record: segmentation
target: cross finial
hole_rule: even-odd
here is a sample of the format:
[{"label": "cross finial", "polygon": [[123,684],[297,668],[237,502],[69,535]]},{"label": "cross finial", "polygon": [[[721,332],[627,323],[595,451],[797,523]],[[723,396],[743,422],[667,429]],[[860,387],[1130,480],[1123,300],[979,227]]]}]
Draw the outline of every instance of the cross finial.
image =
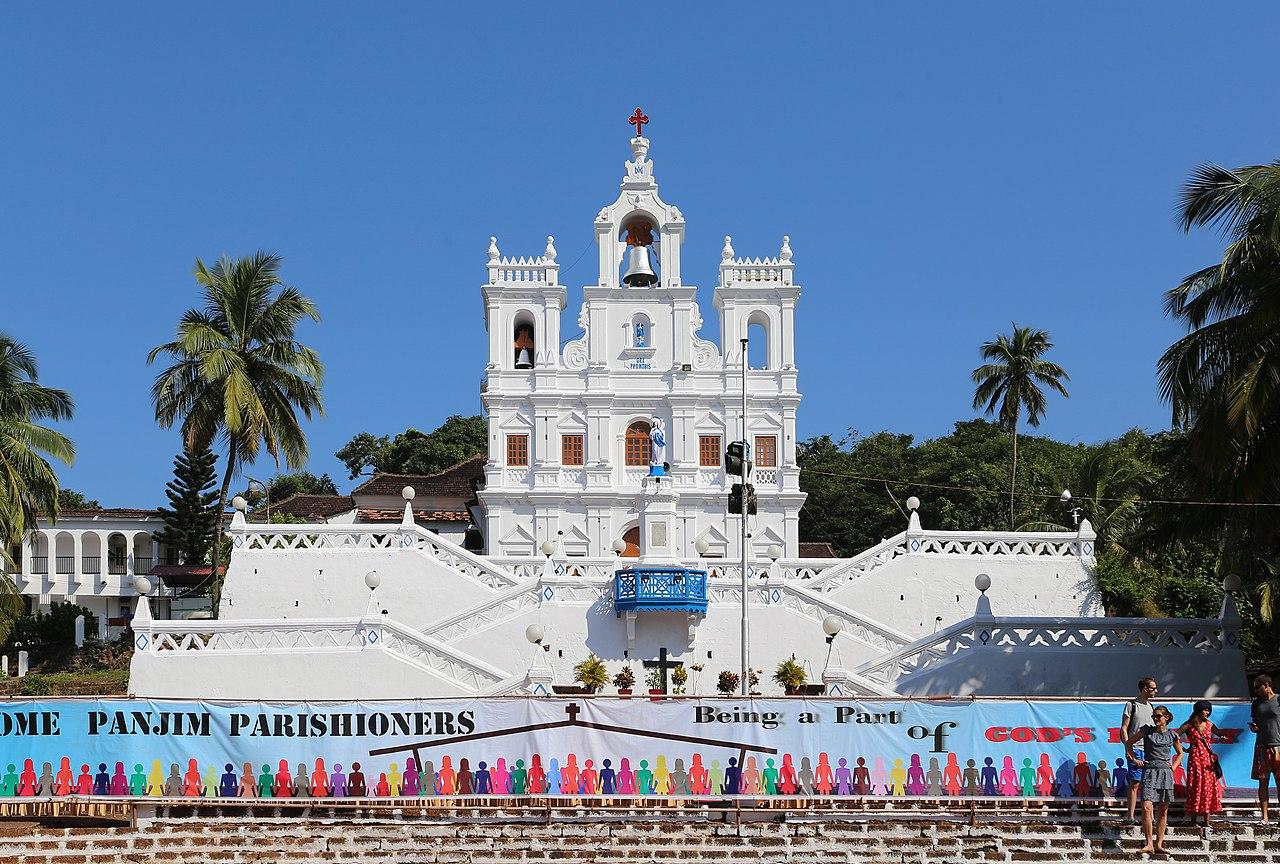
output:
[{"label": "cross finial", "polygon": [[644,114],[641,108],[637,107],[633,115],[629,116],[629,124],[636,126],[636,137],[643,137],[643,126],[649,122],[648,116]]}]

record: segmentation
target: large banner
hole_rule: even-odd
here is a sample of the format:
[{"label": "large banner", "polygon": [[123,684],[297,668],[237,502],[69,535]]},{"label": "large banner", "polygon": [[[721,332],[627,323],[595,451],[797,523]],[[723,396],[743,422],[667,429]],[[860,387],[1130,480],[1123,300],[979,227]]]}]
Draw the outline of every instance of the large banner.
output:
[{"label": "large banner", "polygon": [[[1124,701],[725,699],[493,699],[356,702],[233,703],[187,700],[113,699],[45,699],[0,701],[0,795],[12,796],[84,795],[231,798],[494,795],[714,795],[1108,797],[1123,795],[1132,778],[1118,734]],[[1249,788],[1253,743],[1247,702],[1215,704],[1216,744],[1229,792],[1243,796]],[[1169,702],[1178,725],[1190,715],[1190,703]],[[1174,773],[1178,787],[1185,781],[1181,765]]]}]

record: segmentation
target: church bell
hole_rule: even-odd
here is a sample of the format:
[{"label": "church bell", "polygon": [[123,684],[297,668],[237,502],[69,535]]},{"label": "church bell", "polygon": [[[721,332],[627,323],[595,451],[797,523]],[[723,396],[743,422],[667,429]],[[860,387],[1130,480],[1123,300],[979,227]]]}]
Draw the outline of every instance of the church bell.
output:
[{"label": "church bell", "polygon": [[652,285],[657,282],[657,277],[652,268],[649,257],[649,246],[645,245],[629,246],[629,261],[627,270],[623,278],[624,283],[630,286],[642,287]]},{"label": "church bell", "polygon": [[515,369],[530,369],[534,367],[528,347],[521,347],[518,352],[515,362]]}]

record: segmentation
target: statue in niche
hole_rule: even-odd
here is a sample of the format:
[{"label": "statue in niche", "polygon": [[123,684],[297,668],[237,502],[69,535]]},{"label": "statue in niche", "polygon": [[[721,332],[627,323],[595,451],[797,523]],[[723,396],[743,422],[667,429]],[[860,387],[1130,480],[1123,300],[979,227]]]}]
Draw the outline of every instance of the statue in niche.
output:
[{"label": "statue in niche", "polygon": [[665,460],[666,443],[664,426],[661,418],[653,417],[650,421],[650,476],[660,477],[665,475],[667,464]]}]

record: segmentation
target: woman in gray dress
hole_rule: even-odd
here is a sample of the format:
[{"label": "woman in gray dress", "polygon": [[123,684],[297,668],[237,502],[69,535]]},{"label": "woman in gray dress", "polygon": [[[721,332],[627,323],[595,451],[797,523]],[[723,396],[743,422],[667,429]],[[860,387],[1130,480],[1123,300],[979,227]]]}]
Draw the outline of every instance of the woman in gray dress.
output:
[{"label": "woman in gray dress", "polygon": [[[1157,706],[1152,713],[1153,724],[1134,730],[1125,743],[1129,747],[1140,740],[1143,742],[1143,758],[1137,762],[1143,771],[1140,796],[1143,806],[1143,826],[1146,843],[1139,853],[1169,854],[1164,846],[1168,808],[1173,799],[1174,789],[1173,769],[1175,757],[1180,758],[1183,752],[1177,732],[1168,728],[1173,716],[1167,707]],[[1153,810],[1156,822],[1153,827]]]}]

